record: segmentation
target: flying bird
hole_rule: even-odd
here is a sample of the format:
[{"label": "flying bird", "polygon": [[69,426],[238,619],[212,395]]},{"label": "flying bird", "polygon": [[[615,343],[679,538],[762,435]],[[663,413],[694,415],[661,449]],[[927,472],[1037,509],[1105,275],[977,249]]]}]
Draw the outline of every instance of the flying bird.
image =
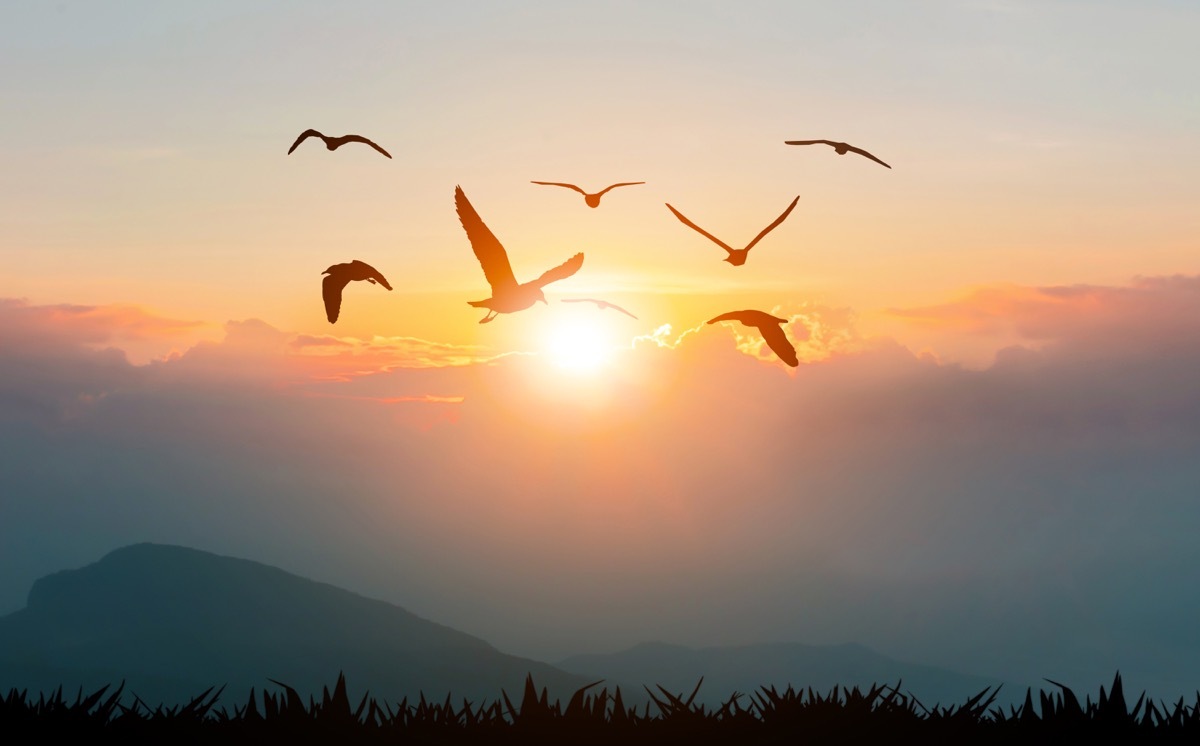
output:
[{"label": "flying bird", "polygon": [[469,202],[460,186],[456,186],[455,193],[456,210],[474,252],[492,289],[492,297],[479,301],[467,301],[470,306],[488,308],[488,314],[478,323],[486,323],[492,320],[500,313],[511,313],[528,308],[538,301],[547,303],[542,288],[549,283],[566,278],[574,274],[581,268],[584,258],[583,253],[578,253],[564,263],[545,272],[534,281],[518,284],[513,273],[506,251]]},{"label": "flying bird", "polygon": [[692,222],[668,203],[666,205],[677,218],[682,222],[711,240],[727,251],[729,255],[724,260],[735,266],[740,266],[744,264],[747,258],[749,250],[755,246],[763,237],[785,220],[798,202],[799,195],[793,201],[777,219],[761,231],[744,249],[736,250]]},{"label": "flying bird", "polygon": [[305,140],[312,136],[320,137],[324,142],[327,150],[332,151],[349,142],[357,142],[367,144],[388,158],[393,158],[390,154],[371,140],[356,134],[350,134],[339,137],[328,137],[313,129],[308,129],[299,136],[288,150],[289,155]]},{"label": "flying bird", "polygon": [[330,323],[335,323],[339,317],[343,288],[351,281],[365,280],[373,284],[378,283],[391,292],[392,288],[381,273],[371,266],[359,260],[355,260],[351,262],[332,265],[323,272],[322,292],[327,318]]},{"label": "flying bird", "polygon": [[792,367],[798,366],[798,358],[794,347],[788,340],[780,325],[787,323],[787,319],[778,318],[764,312],[755,310],[743,310],[722,314],[708,321],[707,325],[720,321],[737,321],[744,325],[758,328],[767,344],[775,354],[787,364]]},{"label": "flying bird", "polygon": [[796,145],[827,144],[834,148],[837,154],[843,155],[850,151],[866,157],[890,169],[892,167],[867,151],[866,151],[843,142],[838,142],[827,140],[800,140],[796,141],[785,141],[785,144]]},{"label": "flying bird", "polygon": [[644,184],[646,182],[626,182],[613,184],[606,188],[596,193],[588,193],[576,185],[565,183],[537,181],[531,181],[531,183],[542,185],[550,185],[564,187],[575,190],[584,196],[585,202],[590,208],[597,208],[603,195],[612,189],[617,187]]},{"label": "flying bird", "polygon": [[611,308],[620,312],[632,318],[637,319],[633,314],[621,307],[611,303],[602,300],[587,298],[575,298],[573,299],[562,299],[562,302],[590,302],[596,304],[599,309]]}]

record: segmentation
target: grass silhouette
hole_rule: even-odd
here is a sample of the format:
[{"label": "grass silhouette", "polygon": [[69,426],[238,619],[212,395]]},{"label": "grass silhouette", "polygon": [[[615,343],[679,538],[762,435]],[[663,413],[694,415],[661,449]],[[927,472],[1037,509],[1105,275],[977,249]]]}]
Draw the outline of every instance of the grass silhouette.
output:
[{"label": "grass silhouette", "polygon": [[868,691],[835,686],[825,695],[806,689],[764,687],[751,695],[734,692],[722,705],[711,709],[694,702],[703,678],[687,698],[659,686],[642,709],[626,706],[619,688],[589,693],[600,681],[577,690],[564,707],[527,678],[519,707],[504,693],[491,704],[432,702],[421,695],[417,702],[381,703],[366,694],[355,704],[349,699],[344,676],[340,676],[332,691],[324,687],[321,699],[304,699],[292,686],[272,681],[283,691],[251,693],[244,705],[215,707],[222,690],[211,688],[182,705],[152,708],[135,695],[130,705],[121,704],[124,684],[109,694],[109,685],[85,697],[81,689],[72,703],[61,690],[34,699],[25,691],[10,690],[0,701],[0,738],[10,742],[57,739],[102,739],[106,742],[250,743],[583,744],[737,743],[769,744],[805,740],[850,742],[916,738],[925,743],[1056,743],[1067,737],[1136,738],[1145,742],[1195,742],[1200,732],[1200,691],[1194,705],[1153,703],[1143,695],[1129,709],[1118,671],[1108,692],[1101,686],[1098,700],[1081,702],[1070,688],[1050,680],[1057,690],[1039,693],[1036,707],[1031,689],[1021,706],[991,707],[999,690],[986,689],[959,705],[927,707],[899,687],[874,685]]}]

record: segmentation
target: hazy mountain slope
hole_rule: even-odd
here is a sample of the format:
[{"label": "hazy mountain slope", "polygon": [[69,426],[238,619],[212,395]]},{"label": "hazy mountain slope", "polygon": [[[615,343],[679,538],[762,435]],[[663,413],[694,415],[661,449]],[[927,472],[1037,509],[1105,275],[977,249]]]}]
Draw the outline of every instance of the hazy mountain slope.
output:
[{"label": "hazy mountain slope", "polygon": [[562,697],[587,682],[540,662],[505,655],[481,639],[426,620],[399,607],[290,574],[271,566],[179,547],[141,544],[116,550],[90,566],[49,575],[34,583],[25,608],[0,619],[0,690],[15,686],[41,689],[61,683],[68,687],[118,683],[123,678],[145,701],[175,701],[213,685],[227,684],[231,699],[242,700],[251,687],[269,686],[268,677],[283,681],[304,692],[332,685],[344,670],[351,690],[389,699],[424,694],[441,699],[449,692],[475,700],[499,698],[501,689],[518,693],[528,672],[537,684]]}]

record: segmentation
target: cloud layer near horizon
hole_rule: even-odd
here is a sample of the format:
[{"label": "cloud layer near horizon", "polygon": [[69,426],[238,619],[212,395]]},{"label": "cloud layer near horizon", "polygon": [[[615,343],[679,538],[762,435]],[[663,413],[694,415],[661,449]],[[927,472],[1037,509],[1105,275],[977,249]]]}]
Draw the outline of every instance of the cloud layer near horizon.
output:
[{"label": "cloud layer near horizon", "polygon": [[110,345],[133,333],[171,336],[191,328],[99,310],[0,302],[0,610],[18,607],[32,579],[136,541],[165,541],[255,559],[391,600],[520,653],[545,656],[610,649],[651,637],[698,644],[785,640],[870,643],[893,655],[1001,675],[1110,677],[1114,669],[1185,687],[1200,658],[1190,626],[1200,602],[1181,593],[1199,561],[1200,483],[1200,277],[1141,279],[1126,287],[990,288],[949,304],[897,311],[897,317],[959,335],[1006,334],[1029,344],[1002,349],[988,368],[974,371],[914,353],[893,339],[862,337],[845,310],[806,307],[790,316],[802,363],[794,372],[769,359],[754,336],[718,325],[642,339],[618,355],[604,377],[566,376],[535,355],[507,355],[410,339],[353,340],[292,335],[255,320],[228,323],[223,340],[202,342],[164,359],[137,366]]}]

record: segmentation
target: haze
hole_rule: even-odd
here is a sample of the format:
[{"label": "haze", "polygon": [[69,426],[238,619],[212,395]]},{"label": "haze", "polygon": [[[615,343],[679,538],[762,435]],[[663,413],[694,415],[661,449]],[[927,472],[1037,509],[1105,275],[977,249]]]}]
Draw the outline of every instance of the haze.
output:
[{"label": "haze", "polygon": [[[856,3],[356,4],[212,2],[190,10],[153,4],[15,3],[0,27],[0,199],[0,614],[21,607],[32,580],[137,541],[167,542],[251,559],[391,601],[514,653],[548,660],[656,640],[702,645],[782,640],[863,643],[895,657],[1019,680],[1058,679],[1090,691],[1120,667],[1129,688],[1151,687],[1170,699],[1200,686],[1195,619],[1200,435],[1200,85],[1194,71],[1200,11],[1186,3],[960,2]],[[546,288],[550,303],[478,325],[487,284],[453,210],[459,183],[526,278],[584,251],[580,273]],[[751,330],[703,321],[745,307],[787,317],[801,366],[787,369]],[[352,282],[332,327],[320,300],[320,271],[357,257],[382,271],[395,292]],[[665,201],[736,247],[748,241],[799,193],[798,207],[737,267],[667,211]],[[372,137],[394,158],[351,144],[331,153],[314,140],[285,153],[307,127]],[[610,192],[595,211],[570,191],[531,185],[530,180],[647,184]],[[824,147],[782,144],[813,137],[843,140],[877,153],[892,169]],[[633,311],[638,320],[558,299],[600,297]]]}]

